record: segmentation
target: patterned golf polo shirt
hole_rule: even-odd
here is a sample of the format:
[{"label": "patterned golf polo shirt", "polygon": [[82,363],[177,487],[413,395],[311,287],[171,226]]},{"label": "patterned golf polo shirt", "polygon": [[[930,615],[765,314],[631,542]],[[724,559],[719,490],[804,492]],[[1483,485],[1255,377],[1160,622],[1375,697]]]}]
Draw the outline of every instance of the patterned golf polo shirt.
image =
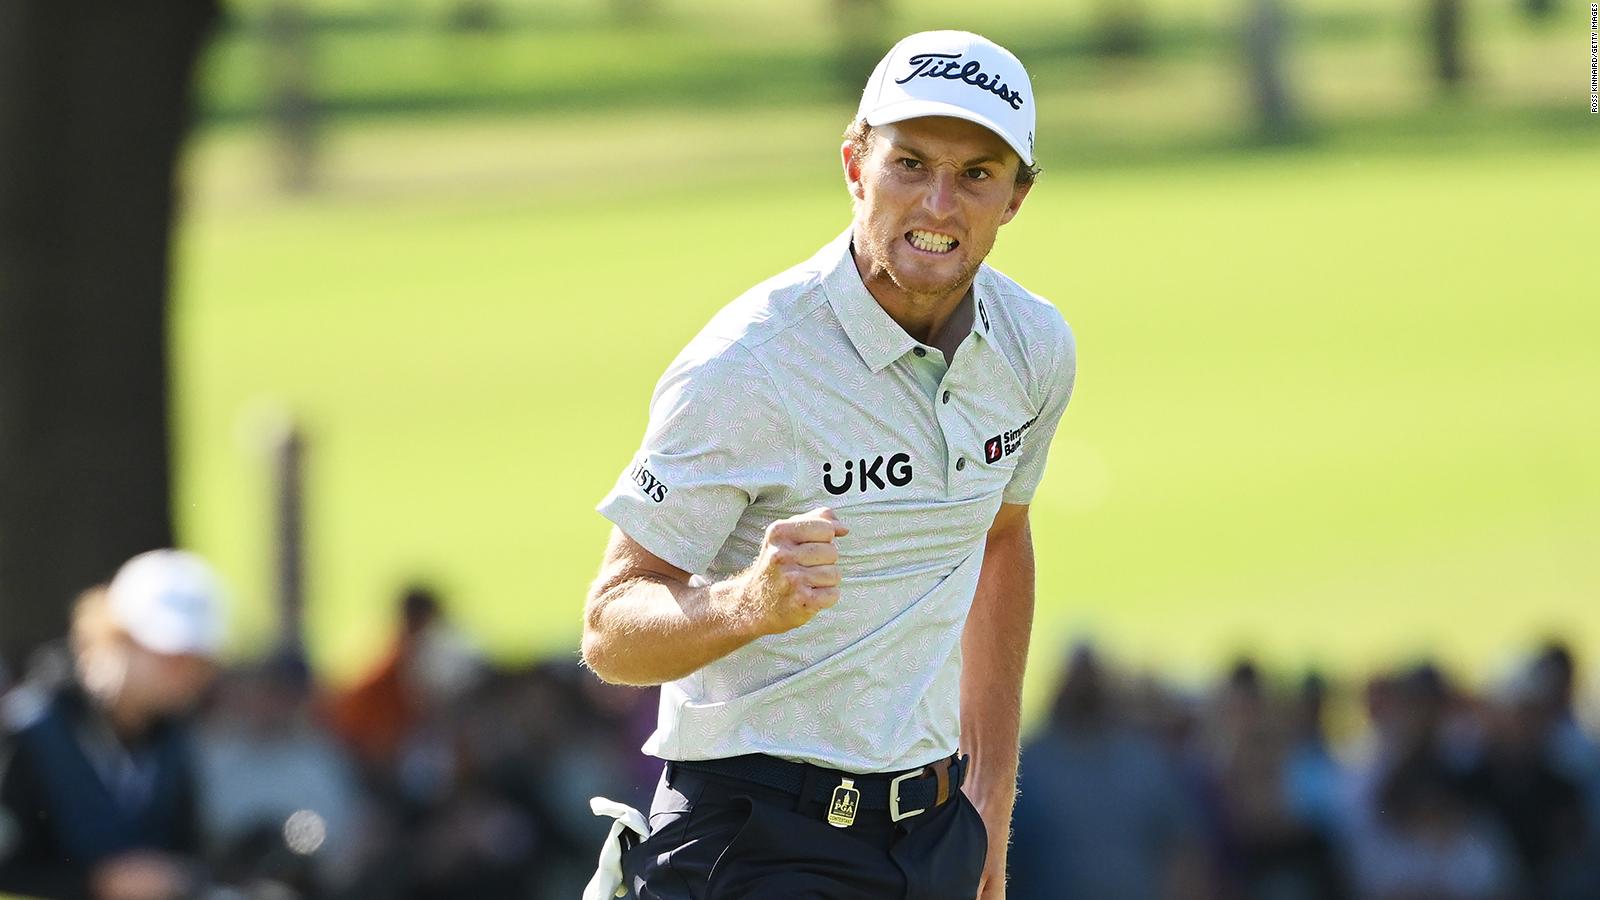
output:
[{"label": "patterned golf polo shirt", "polygon": [[1076,361],[1073,334],[1057,309],[985,264],[957,315],[972,322],[952,357],[911,337],[876,303],[857,273],[848,230],[806,262],[754,287],[718,313],[667,369],[654,391],[644,444],[598,509],[637,543],[664,560],[709,582],[735,575],[753,562],[770,522],[827,506],[851,532],[837,541],[842,582],[840,601],[792,631],[760,638],[661,689],[658,725],[643,751],[665,759],[688,760],[760,753],[861,773],[913,768],[956,752],[959,733],[960,638],[978,580],[987,531],[1003,503],[1027,504],[1040,481],[1052,436],[1072,392]]}]

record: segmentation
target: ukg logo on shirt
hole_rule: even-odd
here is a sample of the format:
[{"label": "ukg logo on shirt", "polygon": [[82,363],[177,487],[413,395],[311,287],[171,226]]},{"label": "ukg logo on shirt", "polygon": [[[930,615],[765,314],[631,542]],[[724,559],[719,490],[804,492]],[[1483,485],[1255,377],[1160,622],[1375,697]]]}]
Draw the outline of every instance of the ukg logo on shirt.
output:
[{"label": "ukg logo on shirt", "polygon": [[832,495],[841,495],[847,493],[859,482],[859,490],[864,493],[873,488],[884,489],[889,486],[902,487],[910,483],[914,475],[909,453],[898,452],[888,456],[879,455],[872,459],[846,460],[843,465],[842,482],[834,481],[835,466],[830,462],[825,462],[822,467],[824,488]]}]

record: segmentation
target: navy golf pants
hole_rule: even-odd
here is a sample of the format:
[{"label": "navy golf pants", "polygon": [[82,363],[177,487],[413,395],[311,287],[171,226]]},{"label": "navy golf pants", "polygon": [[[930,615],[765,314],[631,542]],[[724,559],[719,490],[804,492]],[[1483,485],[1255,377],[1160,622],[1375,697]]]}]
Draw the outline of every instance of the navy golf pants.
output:
[{"label": "navy golf pants", "polygon": [[971,900],[975,897],[987,854],[987,830],[978,812],[959,789],[946,803],[915,816],[891,823],[886,812],[863,813],[850,828],[830,826],[822,801],[802,800],[782,792],[684,770],[667,763],[649,811],[651,836],[622,853],[623,882],[642,900]]}]

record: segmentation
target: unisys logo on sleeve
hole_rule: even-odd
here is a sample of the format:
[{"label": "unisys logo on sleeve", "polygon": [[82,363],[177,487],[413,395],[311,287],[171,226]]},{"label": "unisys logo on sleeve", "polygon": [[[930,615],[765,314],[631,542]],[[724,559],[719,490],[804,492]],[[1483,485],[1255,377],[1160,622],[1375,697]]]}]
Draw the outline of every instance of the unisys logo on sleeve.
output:
[{"label": "unisys logo on sleeve", "polygon": [[640,488],[644,495],[656,503],[662,503],[669,491],[668,486],[660,481],[646,466],[647,459],[635,463],[627,472],[627,476]]},{"label": "unisys logo on sleeve", "polygon": [[938,78],[961,81],[994,94],[1006,102],[1015,110],[1020,110],[1024,103],[1021,92],[1013,89],[997,74],[984,72],[981,63],[974,59],[964,60],[961,53],[920,53],[911,56],[908,61],[913,69],[903,78],[896,79],[896,83],[903,85],[915,78]]}]

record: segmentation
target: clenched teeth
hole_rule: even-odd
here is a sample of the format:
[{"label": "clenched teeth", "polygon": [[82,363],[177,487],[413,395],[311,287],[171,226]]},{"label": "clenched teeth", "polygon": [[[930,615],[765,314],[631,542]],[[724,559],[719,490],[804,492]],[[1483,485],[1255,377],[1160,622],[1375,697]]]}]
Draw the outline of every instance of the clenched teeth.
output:
[{"label": "clenched teeth", "polygon": [[927,252],[942,253],[947,252],[954,248],[958,243],[953,237],[923,230],[913,230],[906,233],[906,237],[911,244],[919,249]]}]

